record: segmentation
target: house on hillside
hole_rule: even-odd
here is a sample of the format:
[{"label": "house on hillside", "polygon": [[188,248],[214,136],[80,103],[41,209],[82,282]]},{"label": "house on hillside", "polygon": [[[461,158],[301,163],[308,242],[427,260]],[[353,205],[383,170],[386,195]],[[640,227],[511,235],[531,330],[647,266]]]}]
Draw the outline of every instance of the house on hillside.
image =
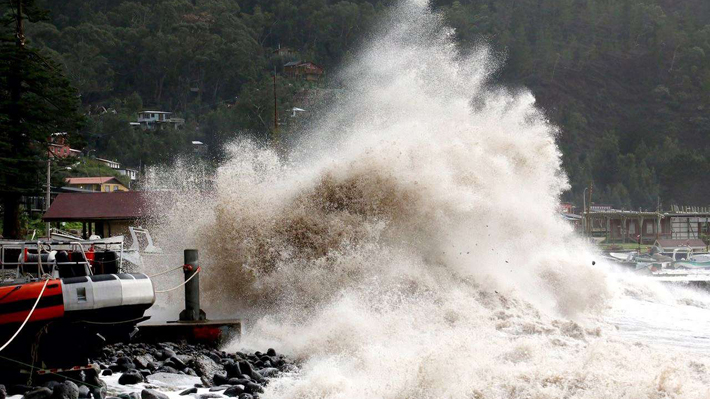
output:
[{"label": "house on hillside", "polygon": [[120,168],[116,170],[118,171],[117,172],[124,176],[126,176],[132,181],[136,181],[138,177],[138,172],[136,169],[128,168]]},{"label": "house on hillside", "polygon": [[132,191],[122,192],[77,193],[60,193],[43,216],[44,222],[82,222],[82,238],[88,238],[94,233],[104,238],[129,233],[129,227],[138,225],[138,221],[147,216],[148,202],[143,192]]},{"label": "house on hillside", "polygon": [[284,74],[289,77],[294,78],[300,78],[309,81],[317,81],[321,79],[325,72],[323,68],[311,62],[293,61],[284,64]]},{"label": "house on hillside", "polygon": [[69,187],[96,192],[105,192],[126,191],[130,190],[122,184],[119,180],[114,177],[70,177],[65,180]]},{"label": "house on hillside", "polygon": [[294,50],[288,47],[282,47],[279,45],[277,49],[272,52],[274,56],[285,57],[289,57],[296,56],[297,52]]},{"label": "house on hillside", "polygon": [[138,114],[137,122],[132,122],[131,125],[140,127],[144,130],[155,130],[164,127],[171,127],[176,129],[183,126],[186,121],[182,118],[171,117],[172,112],[160,111],[143,111]]},{"label": "house on hillside", "polygon": [[51,156],[55,158],[59,158],[76,157],[81,155],[81,152],[82,151],[70,148],[67,138],[67,132],[59,132],[57,133],[53,133],[50,137],[49,147],[48,149]]},{"label": "house on hillside", "polygon": [[121,166],[119,162],[101,158],[95,158],[96,161],[103,164],[112,169],[119,169]]}]

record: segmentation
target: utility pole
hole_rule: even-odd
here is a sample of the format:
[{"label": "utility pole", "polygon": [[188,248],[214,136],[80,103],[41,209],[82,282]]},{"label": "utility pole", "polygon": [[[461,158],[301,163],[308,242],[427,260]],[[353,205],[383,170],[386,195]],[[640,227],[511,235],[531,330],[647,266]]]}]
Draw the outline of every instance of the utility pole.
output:
[{"label": "utility pole", "polygon": [[276,68],[274,68],[273,80],[273,84],[274,106],[274,129],[275,133],[278,133],[278,115],[277,104],[276,83]]},{"label": "utility pole", "polygon": [[[46,183],[46,187],[45,208],[45,212],[47,212],[50,206],[51,198],[51,153],[49,149],[50,147],[48,144],[47,153],[47,162]],[[50,227],[50,221],[45,223],[47,238],[49,240],[51,240]]]}]

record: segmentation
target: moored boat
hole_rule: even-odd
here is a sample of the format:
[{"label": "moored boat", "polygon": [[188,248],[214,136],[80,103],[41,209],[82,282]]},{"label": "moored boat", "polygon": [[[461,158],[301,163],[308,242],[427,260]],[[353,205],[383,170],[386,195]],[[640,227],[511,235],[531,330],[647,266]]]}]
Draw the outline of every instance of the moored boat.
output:
[{"label": "moored boat", "polygon": [[17,362],[34,365],[38,364],[63,366],[81,364],[82,360],[105,343],[127,339],[134,331],[136,324],[147,319],[143,314],[155,302],[155,292],[152,282],[146,275],[139,273],[122,273],[120,254],[110,251],[87,247],[78,242],[49,241],[25,242],[1,241],[0,246],[0,346],[0,354],[6,363],[6,369],[0,369],[0,373],[5,373],[13,367],[17,370]]}]

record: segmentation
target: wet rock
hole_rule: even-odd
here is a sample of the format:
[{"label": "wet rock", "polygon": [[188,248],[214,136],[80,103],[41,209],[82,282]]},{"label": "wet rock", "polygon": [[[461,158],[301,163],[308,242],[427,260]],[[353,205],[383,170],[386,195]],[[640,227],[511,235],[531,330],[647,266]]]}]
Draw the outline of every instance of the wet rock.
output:
[{"label": "wet rock", "polygon": [[110,369],[107,369],[103,370],[101,375],[105,376],[109,376],[113,375],[113,371]]},{"label": "wet rock", "polygon": [[261,373],[255,370],[251,373],[251,376],[254,381],[260,382],[264,381],[264,378]]},{"label": "wet rock", "polygon": [[162,359],[171,359],[169,358],[174,357],[177,355],[173,350],[169,348],[165,348],[162,352]]},{"label": "wet rock", "polygon": [[91,395],[90,389],[87,386],[83,385],[80,387],[79,388],[79,393],[78,397],[81,398],[89,398]]},{"label": "wet rock", "polygon": [[172,363],[176,369],[181,370],[185,369],[187,366],[180,358],[176,356],[173,356],[168,360]]},{"label": "wet rock", "polygon": [[144,377],[139,371],[135,370],[130,370],[120,376],[118,383],[122,385],[131,385],[139,383],[144,382]]},{"label": "wet rock", "polygon": [[249,382],[251,382],[251,381],[247,379],[235,378],[231,378],[228,380],[228,384],[231,385],[244,385]]},{"label": "wet rock", "polygon": [[244,374],[241,369],[239,363],[237,363],[233,362],[233,363],[226,365],[225,368],[227,375],[228,378],[233,378],[237,377],[242,374]]},{"label": "wet rock", "polygon": [[183,396],[191,394],[197,393],[197,390],[198,391],[196,387],[191,387],[193,388],[189,388],[181,392],[180,393],[179,395]]},{"label": "wet rock", "polygon": [[223,392],[223,395],[230,397],[236,397],[245,392],[245,386],[240,384],[238,384],[230,387]]},{"label": "wet rock", "polygon": [[205,376],[211,376],[215,374],[215,373],[222,368],[213,360],[207,356],[203,355],[199,355],[194,357],[188,362],[200,377]]},{"label": "wet rock", "polygon": [[116,362],[118,369],[113,371],[119,371],[124,372],[136,368],[133,361],[129,358],[124,356],[125,357],[120,357]]},{"label": "wet rock", "polygon": [[52,399],[79,399],[79,388],[74,382],[68,381],[64,381],[63,383],[55,386],[53,390]]},{"label": "wet rock", "polygon": [[142,355],[136,356],[133,360],[133,362],[135,366],[135,368],[140,369],[150,369],[149,365],[154,362],[155,359],[151,356],[151,355],[147,354],[146,355]]},{"label": "wet rock", "polygon": [[238,364],[242,374],[251,375],[253,371],[253,369],[251,365],[248,361],[239,361]]},{"label": "wet rock", "polygon": [[267,355],[270,356],[276,356],[277,353],[276,353],[275,349],[271,348],[270,347],[267,351]]},{"label": "wet rock", "polygon": [[225,375],[217,373],[213,377],[212,381],[215,386],[223,385],[227,385],[228,383],[228,379]]},{"label": "wet rock", "polygon": [[251,382],[250,382],[245,385],[245,391],[248,393],[252,394],[257,393],[261,393],[263,392],[263,388],[258,384]]},{"label": "wet rock", "polygon": [[23,395],[28,392],[34,390],[35,388],[31,386],[17,384],[15,385],[11,385],[7,391],[10,396],[19,395]]},{"label": "wet rock", "polygon": [[238,399],[252,399],[254,398],[253,395],[252,395],[248,393],[244,393],[240,395],[239,395]]},{"label": "wet rock", "polygon": [[150,389],[145,389],[141,391],[141,399],[169,399],[168,395],[167,395],[156,390]]},{"label": "wet rock", "polygon": [[23,399],[46,399],[52,396],[53,392],[52,390],[46,387],[41,387],[27,392],[23,394]]},{"label": "wet rock", "polygon": [[0,399],[5,399],[7,395],[7,393],[6,389],[4,385],[0,384]]},{"label": "wet rock", "polygon": [[197,395],[197,399],[207,399],[222,398],[222,395],[214,393],[204,393],[206,394],[201,394]]},{"label": "wet rock", "polygon": [[270,367],[272,368],[265,368],[259,371],[260,375],[266,378],[270,378],[276,376],[279,372],[280,371],[276,368]]}]

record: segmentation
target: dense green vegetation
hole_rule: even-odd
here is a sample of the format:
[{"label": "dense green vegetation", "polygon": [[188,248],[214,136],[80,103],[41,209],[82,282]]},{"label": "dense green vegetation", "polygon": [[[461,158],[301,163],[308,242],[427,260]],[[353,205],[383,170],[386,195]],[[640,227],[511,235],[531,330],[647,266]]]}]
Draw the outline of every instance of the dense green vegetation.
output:
[{"label": "dense green vegetation", "polygon": [[[559,142],[572,186],[565,199],[580,204],[583,188],[594,180],[594,201],[618,206],[655,209],[658,202],[706,205],[710,187],[703,180],[710,170],[710,3],[705,0],[483,0],[459,1],[438,0],[432,5],[444,14],[465,48],[484,39],[508,60],[498,76],[501,85],[531,88],[552,121],[561,127]],[[190,139],[209,143],[210,155],[218,157],[220,144],[240,133],[260,140],[272,137],[273,106],[271,73],[293,58],[313,61],[330,71],[356,51],[358,42],[393,2],[310,0],[138,0],[42,1],[51,12],[51,21],[33,23],[27,27],[32,44],[44,48],[45,54],[63,65],[68,77],[81,93],[84,109],[91,114],[83,131],[88,147],[131,166],[162,162],[190,150]],[[141,108],[172,110],[188,120],[184,129],[143,132],[127,125]],[[279,106],[283,115],[293,96],[305,84],[279,77]],[[279,58],[273,51],[282,45],[296,50],[298,54]]]},{"label": "dense green vegetation", "polygon": [[39,176],[47,158],[47,142],[52,133],[67,129],[76,131],[83,119],[77,111],[79,103],[78,93],[64,76],[58,64],[27,43],[24,33],[24,25],[31,22],[39,23],[47,18],[47,13],[32,0],[19,1],[5,0],[0,3],[0,8],[4,11],[0,16],[0,192],[3,212],[3,237],[17,237],[21,236],[20,203],[22,194],[34,193],[39,185]]}]

